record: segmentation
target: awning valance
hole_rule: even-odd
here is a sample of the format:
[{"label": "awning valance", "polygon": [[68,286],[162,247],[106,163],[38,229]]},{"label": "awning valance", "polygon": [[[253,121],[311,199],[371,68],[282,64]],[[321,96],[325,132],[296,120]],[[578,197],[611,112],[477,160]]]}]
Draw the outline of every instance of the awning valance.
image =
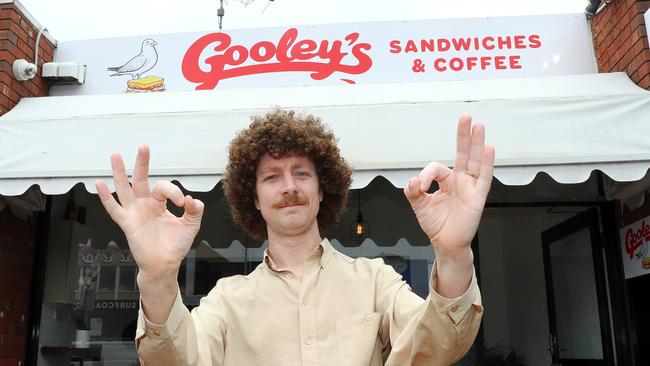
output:
[{"label": "awning valance", "polygon": [[634,85],[624,73],[553,77],[420,83],[349,85],[153,93],[133,95],[99,95],[25,98],[12,110],[0,118],[0,195],[20,195],[33,185],[39,185],[42,192],[49,194],[64,193],[80,181],[93,193],[95,179],[110,179],[110,153],[122,152],[128,168],[133,165],[138,144],[151,145],[151,180],[177,180],[190,191],[208,191],[222,178],[228,144],[237,131],[248,126],[250,116],[266,112],[276,105],[315,114],[323,119],[337,135],[342,153],[354,169],[354,188],[362,187],[379,174],[401,187],[427,163],[434,160],[453,165],[456,121],[460,114],[469,113],[487,126],[487,143],[494,145],[497,151],[495,175],[504,184],[519,185],[530,183],[538,172],[545,172],[561,183],[575,183],[585,181],[593,170],[601,170],[615,181],[633,181],[643,177],[650,166],[650,93]]}]

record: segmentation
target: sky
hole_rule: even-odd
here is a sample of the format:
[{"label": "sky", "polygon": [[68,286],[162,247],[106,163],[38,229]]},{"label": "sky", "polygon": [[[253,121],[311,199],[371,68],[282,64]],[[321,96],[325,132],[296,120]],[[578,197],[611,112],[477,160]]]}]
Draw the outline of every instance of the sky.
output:
[{"label": "sky", "polygon": [[[547,0],[543,1],[521,0],[400,0],[393,1],[381,0],[329,0],[325,1],[303,0],[224,0],[225,15],[223,21],[223,30],[294,25],[342,23],[370,21],[448,18],[484,17],[569,13],[583,13],[588,0]],[[218,30],[217,10],[220,0],[17,0],[58,41],[169,33]],[[246,5],[242,2],[253,2]]]}]

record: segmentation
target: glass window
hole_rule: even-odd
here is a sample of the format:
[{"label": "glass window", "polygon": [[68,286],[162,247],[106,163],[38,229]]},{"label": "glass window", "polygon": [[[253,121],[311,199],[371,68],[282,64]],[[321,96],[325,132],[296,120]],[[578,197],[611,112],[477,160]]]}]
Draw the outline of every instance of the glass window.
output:
[{"label": "glass window", "polygon": [[[82,185],[73,189],[75,209],[83,207],[86,213],[83,222],[79,222],[79,215],[70,215],[69,194],[53,197],[41,323],[39,365],[68,365],[71,360],[100,361],[107,365],[138,365],[134,342],[138,307],[137,268],[129,250],[127,241],[118,226],[108,217],[96,196],[86,192]],[[336,249],[350,256],[381,257],[403,275],[415,292],[425,298],[428,293],[428,281],[434,256],[433,251],[426,237],[421,231],[413,214],[401,191],[384,179],[378,178],[361,191],[351,191],[349,205],[338,226],[323,233]],[[178,279],[184,303],[191,309],[211,290],[219,278],[252,272],[261,262],[267,244],[250,238],[234,225],[220,185],[212,191],[191,194],[206,203],[202,227],[180,269]],[[362,236],[354,235],[360,211],[368,230]],[[179,216],[183,213],[173,205],[168,205],[171,212]]]}]

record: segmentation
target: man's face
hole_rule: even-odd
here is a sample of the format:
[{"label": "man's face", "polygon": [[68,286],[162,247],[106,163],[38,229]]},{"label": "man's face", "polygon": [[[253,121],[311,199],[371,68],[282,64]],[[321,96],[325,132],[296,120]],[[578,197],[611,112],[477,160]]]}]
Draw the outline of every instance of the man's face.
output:
[{"label": "man's face", "polygon": [[314,164],[309,158],[297,156],[290,156],[274,160],[269,154],[264,154],[259,161],[256,173],[256,196],[255,203],[257,208],[261,213],[266,222],[269,235],[273,233],[279,236],[292,236],[299,235],[317,227],[316,219],[323,196],[319,187],[319,183]]}]

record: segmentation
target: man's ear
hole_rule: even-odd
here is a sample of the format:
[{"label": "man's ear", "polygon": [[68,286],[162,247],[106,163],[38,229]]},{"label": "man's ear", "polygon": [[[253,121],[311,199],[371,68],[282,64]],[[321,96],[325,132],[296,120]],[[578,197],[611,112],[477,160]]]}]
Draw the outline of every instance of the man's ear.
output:
[{"label": "man's ear", "polygon": [[324,197],[323,192],[321,188],[319,188],[319,202],[322,202],[323,198]]},{"label": "man's ear", "polygon": [[260,207],[258,198],[256,194],[255,193],[255,198],[254,200],[255,206],[257,210],[260,210]]}]

